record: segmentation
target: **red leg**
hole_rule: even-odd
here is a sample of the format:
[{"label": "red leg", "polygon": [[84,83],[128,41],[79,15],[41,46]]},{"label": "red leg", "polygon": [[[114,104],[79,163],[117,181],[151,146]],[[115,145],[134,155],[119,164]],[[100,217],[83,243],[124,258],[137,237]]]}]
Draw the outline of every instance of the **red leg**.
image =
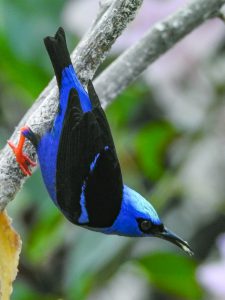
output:
[{"label": "red leg", "polygon": [[16,146],[10,141],[8,141],[8,145],[11,147],[15,155],[17,161],[24,175],[27,176],[27,175],[31,176],[32,174],[29,168],[29,165],[34,166],[36,166],[36,163],[29,158],[28,156],[23,153],[23,148],[26,137],[23,135],[23,131],[25,131],[29,130],[29,127],[22,127],[20,131],[20,136],[19,141],[17,146]]}]

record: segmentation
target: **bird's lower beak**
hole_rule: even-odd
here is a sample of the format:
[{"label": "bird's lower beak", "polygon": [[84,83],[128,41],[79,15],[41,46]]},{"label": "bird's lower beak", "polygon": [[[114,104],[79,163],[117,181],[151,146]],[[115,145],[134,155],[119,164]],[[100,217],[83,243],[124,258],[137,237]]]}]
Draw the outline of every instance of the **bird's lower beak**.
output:
[{"label": "bird's lower beak", "polygon": [[164,228],[163,232],[159,233],[158,232],[155,236],[169,241],[170,242],[176,245],[182,249],[184,251],[191,256],[194,254],[189,245],[186,241],[183,240],[175,234],[167,229],[168,228]]}]

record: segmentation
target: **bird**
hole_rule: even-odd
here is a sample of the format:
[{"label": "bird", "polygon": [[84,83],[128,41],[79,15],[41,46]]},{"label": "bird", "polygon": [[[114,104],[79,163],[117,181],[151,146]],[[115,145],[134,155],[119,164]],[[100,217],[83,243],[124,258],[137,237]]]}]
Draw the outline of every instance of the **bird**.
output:
[{"label": "bird", "polygon": [[106,234],[112,234],[131,237],[156,237],[164,239],[176,245],[190,255],[194,254],[188,243],[167,228],[162,222],[152,204],[137,192],[123,183],[121,170],[110,128],[105,114],[91,80],[87,83],[87,91],[82,86],[73,67],[67,47],[65,33],[61,26],[53,37],[48,36],[43,40],[54,69],[59,90],[59,101],[58,110],[51,128],[41,136],[32,131],[28,125],[21,128],[19,141],[16,147],[10,140],[8,142],[24,175],[31,175],[30,167],[37,165],[22,151],[26,138],[35,146],[44,183],[53,202],[67,219],[74,224],[88,229]]}]

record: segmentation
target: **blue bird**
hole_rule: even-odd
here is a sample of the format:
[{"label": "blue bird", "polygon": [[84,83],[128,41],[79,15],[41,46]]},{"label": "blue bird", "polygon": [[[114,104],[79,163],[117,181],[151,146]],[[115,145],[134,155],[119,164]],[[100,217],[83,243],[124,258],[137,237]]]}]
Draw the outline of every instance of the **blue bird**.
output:
[{"label": "blue bird", "polygon": [[36,164],[23,153],[23,147],[26,137],[35,146],[44,182],[52,200],[69,221],[85,228],[107,234],[114,234],[133,237],[158,237],[169,241],[175,244],[191,255],[192,253],[188,243],[170,231],[164,226],[152,205],[138,193],[127,186],[123,184],[121,171],[109,125],[91,81],[87,85],[88,94],[79,81],[72,65],[66,43],[64,30],[60,27],[54,37],[45,37],[44,42],[54,69],[59,89],[59,108],[52,128],[42,136],[38,136],[27,126],[22,128],[19,142],[17,147],[10,142],[8,142],[14,153],[24,175],[32,175],[29,166]]}]

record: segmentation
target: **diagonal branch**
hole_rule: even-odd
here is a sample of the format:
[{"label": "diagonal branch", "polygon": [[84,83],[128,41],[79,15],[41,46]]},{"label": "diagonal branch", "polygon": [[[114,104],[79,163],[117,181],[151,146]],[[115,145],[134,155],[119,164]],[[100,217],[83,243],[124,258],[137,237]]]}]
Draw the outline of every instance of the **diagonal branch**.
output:
[{"label": "diagonal branch", "polygon": [[148,31],[137,43],[127,50],[110,65],[95,81],[95,87],[104,107],[113,99],[117,96],[131,83],[153,62],[169,49],[173,47],[177,42],[205,21],[210,18],[217,16],[222,6],[225,2],[224,0],[194,0],[184,8],[175,13],[163,21],[157,24]]},{"label": "diagonal branch", "polygon": [[[104,106],[108,103],[131,83],[148,65],[173,46],[179,40],[206,20],[217,15],[225,0],[194,0],[186,7],[152,28],[138,43],[129,49],[122,55],[107,69],[96,79],[95,85]],[[72,61],[81,81],[85,84],[89,78],[92,78],[99,64],[103,61],[111,46],[122,31],[126,27],[127,23],[133,19],[137,9],[141,4],[143,0],[115,0],[108,8],[106,7],[105,12],[99,14],[99,17],[72,54]],[[37,133],[41,133],[49,128],[54,118],[57,107],[57,89],[55,80],[53,79],[21,121],[18,128],[25,124],[29,124]],[[0,209],[4,209],[8,202],[12,200],[24,181],[24,177],[18,168],[12,153],[7,146],[0,152]],[[29,155],[35,155],[34,150],[28,142],[27,149]],[[11,139],[16,142],[18,134],[16,130]]]}]

